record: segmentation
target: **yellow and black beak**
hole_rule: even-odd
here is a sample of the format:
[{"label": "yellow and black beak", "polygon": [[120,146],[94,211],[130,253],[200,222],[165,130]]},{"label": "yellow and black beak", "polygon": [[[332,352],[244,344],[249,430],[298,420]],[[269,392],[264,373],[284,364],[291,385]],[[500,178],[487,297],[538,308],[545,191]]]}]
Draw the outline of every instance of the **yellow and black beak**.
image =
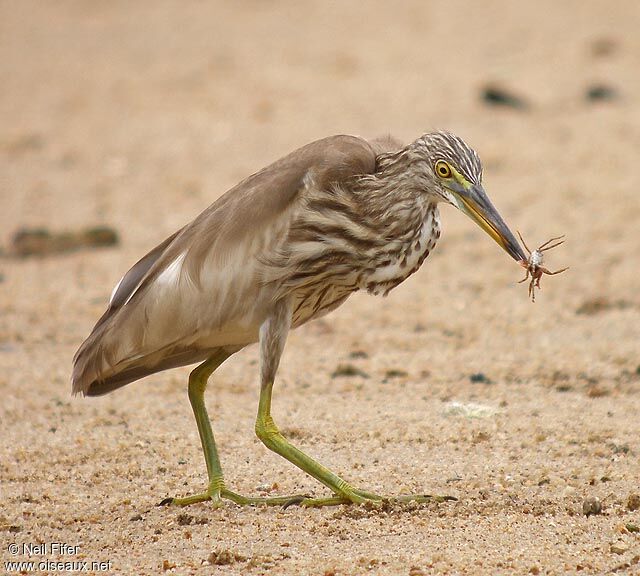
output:
[{"label": "yellow and black beak", "polygon": [[456,199],[458,208],[470,217],[512,257],[518,262],[528,260],[520,245],[489,199],[481,185],[475,184],[453,191]]}]

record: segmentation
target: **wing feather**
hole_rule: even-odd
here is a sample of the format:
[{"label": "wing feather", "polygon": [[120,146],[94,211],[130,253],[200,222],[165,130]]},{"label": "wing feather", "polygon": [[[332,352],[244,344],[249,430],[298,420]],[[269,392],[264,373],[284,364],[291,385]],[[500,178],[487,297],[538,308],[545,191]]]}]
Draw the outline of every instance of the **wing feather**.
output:
[{"label": "wing feather", "polygon": [[108,308],[74,357],[73,393],[93,394],[104,393],[156,371],[195,362],[207,356],[207,351],[222,347],[236,350],[257,339],[258,331],[273,304],[273,290],[260,282],[266,257],[278,250],[299,210],[304,209],[304,193],[307,182],[323,188],[342,183],[355,176],[373,172],[376,164],[376,152],[366,140],[352,136],[334,136],[314,142],[295,151],[246,179],[223,195],[189,224],[165,240],[136,263],[124,276],[114,291]]}]

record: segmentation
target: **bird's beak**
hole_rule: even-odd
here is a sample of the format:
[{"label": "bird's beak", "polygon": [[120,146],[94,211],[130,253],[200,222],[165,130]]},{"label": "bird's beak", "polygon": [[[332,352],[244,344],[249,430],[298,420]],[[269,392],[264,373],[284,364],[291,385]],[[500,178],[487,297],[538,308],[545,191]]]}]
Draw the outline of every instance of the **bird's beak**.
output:
[{"label": "bird's beak", "polygon": [[520,245],[489,199],[481,185],[472,184],[454,192],[458,208],[470,217],[512,257],[519,262],[527,259]]}]

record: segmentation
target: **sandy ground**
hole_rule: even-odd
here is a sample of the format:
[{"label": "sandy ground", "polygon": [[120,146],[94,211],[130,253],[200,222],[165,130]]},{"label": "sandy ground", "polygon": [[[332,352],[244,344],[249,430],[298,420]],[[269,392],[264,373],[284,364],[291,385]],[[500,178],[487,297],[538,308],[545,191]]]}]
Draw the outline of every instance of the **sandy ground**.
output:
[{"label": "sandy ground", "polygon": [[[104,562],[92,571],[113,574],[489,574],[640,573],[640,511],[632,510],[640,485],[640,208],[638,156],[640,149],[640,6],[636,1],[488,2],[107,2],[0,1],[0,232],[5,255],[0,261],[0,561],[25,561],[39,544],[34,572],[63,573],[51,561]],[[113,285],[138,257],[191,218],[240,179],[301,144],[332,133],[393,134],[408,142],[433,127],[455,130],[473,144],[485,162],[485,187],[507,221],[534,243],[565,232],[568,243],[548,257],[550,267],[572,266],[565,275],[546,279],[536,304],[529,303],[520,270],[482,231],[452,208],[443,207],[444,237],[424,267],[385,299],[356,295],[337,312],[290,335],[273,399],[276,420],[296,443],[359,486],[390,494],[416,491],[457,496],[458,502],[368,510],[357,506],[317,510],[196,506],[182,510],[155,506],[165,496],[191,494],[204,488],[206,473],[186,393],[187,369],[161,373],[100,399],[71,398],[69,380],[72,355],[103,310]],[[261,445],[252,432],[258,394],[256,348],[251,346],[218,371],[207,396],[229,487],[246,494],[326,493],[322,487]],[[25,226],[72,231],[95,225],[111,225],[122,237],[118,247],[25,259],[9,256],[13,231]],[[524,109],[490,106],[480,97],[487,82],[505,88],[528,103]],[[488,407],[477,419],[458,413],[455,402]],[[602,500],[602,514],[585,516],[582,504],[588,497]],[[589,101],[587,91],[602,84],[612,97]],[[362,375],[334,375],[341,364],[352,364]],[[61,556],[53,542],[74,546]]]}]

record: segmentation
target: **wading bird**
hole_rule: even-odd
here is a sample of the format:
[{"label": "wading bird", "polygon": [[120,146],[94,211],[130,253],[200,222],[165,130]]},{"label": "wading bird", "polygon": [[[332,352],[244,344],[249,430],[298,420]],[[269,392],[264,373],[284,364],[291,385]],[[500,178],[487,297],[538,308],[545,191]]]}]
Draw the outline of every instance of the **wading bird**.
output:
[{"label": "wading bird", "polygon": [[[145,255],[123,277],[113,291],[108,308],[75,355],[72,380],[73,392],[91,396],[102,395],[153,373],[200,362],[189,376],[188,393],[196,420],[208,472],[209,485],[203,493],[163,502],[184,505],[210,500],[218,505],[225,498],[240,504],[299,504],[311,506],[382,501],[382,496],[357,489],[291,444],[280,432],[271,416],[272,388],[288,331],[337,308],[356,290],[385,295],[419,268],[440,237],[439,202],[451,204],[469,216],[517,262],[527,261],[524,252],[482,189],[482,165],[476,153],[460,138],[448,132],[434,132],[404,147],[390,138],[370,141],[344,134],[315,141],[295,151],[237,184],[191,222]],[[260,345],[260,393],[255,432],[265,445],[331,489],[332,497],[287,496],[270,498],[244,497],[227,489],[203,396],[210,375],[231,355],[255,341]],[[407,495],[398,500],[429,500],[429,496]]]}]

